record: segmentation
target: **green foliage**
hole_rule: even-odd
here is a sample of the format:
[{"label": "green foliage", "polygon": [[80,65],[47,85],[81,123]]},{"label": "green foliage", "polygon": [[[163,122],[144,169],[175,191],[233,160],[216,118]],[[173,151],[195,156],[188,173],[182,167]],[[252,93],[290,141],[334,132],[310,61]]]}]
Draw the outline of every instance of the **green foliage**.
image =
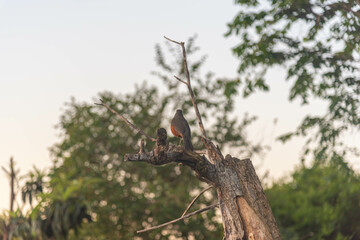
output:
[{"label": "green foliage", "polygon": [[[309,142],[317,143],[319,148],[327,145],[329,153],[341,144],[341,134],[351,128],[359,130],[360,122],[359,106],[360,102],[360,13],[358,9],[358,1],[337,1],[281,0],[277,1],[269,0],[261,1],[237,0],[236,3],[242,8],[228,26],[229,30],[226,36],[235,35],[240,36],[240,43],[232,50],[241,60],[239,71],[245,78],[244,95],[247,96],[258,89],[268,91],[269,83],[265,82],[263,77],[269,67],[277,65],[285,67],[287,71],[287,79],[292,82],[289,99],[301,98],[303,104],[308,104],[310,99],[322,99],[328,103],[327,112],[321,116],[307,116],[296,131],[282,136],[281,140],[287,140],[296,135],[309,137]],[[309,132],[314,128],[318,133],[313,138]]]},{"label": "green foliage", "polygon": [[9,212],[0,216],[0,235],[1,239],[6,239],[4,236],[5,235],[9,237],[7,239],[22,240],[42,240],[40,231],[36,221],[32,221],[29,217],[25,215],[18,209],[14,212]]},{"label": "green foliage", "polygon": [[38,219],[42,233],[48,238],[62,239],[66,239],[70,231],[73,229],[76,235],[78,235],[78,230],[82,223],[84,219],[91,222],[91,217],[87,213],[87,209],[86,205],[77,198],[69,198],[63,201],[57,200],[51,201],[51,204],[45,206],[41,212],[37,214]]},{"label": "green foliage", "polygon": [[[87,188],[96,182],[96,180],[87,177],[68,180],[64,174],[55,175],[49,174],[51,178],[49,182],[40,184],[46,186],[46,191],[37,195],[38,203],[34,209],[31,212],[30,216],[32,220],[37,222],[42,234],[45,238],[66,239],[72,229],[76,235],[78,235],[78,230],[84,220],[88,222],[92,220],[87,210],[88,207],[82,196],[77,193],[83,188]],[[37,175],[36,179],[38,180],[41,176]]]},{"label": "green foliage", "polygon": [[356,173],[345,163],[343,158],[335,153],[329,158],[322,158],[322,161],[316,161],[309,167],[302,165],[297,168],[292,175],[292,179],[288,182],[282,181],[277,182],[270,188],[265,191],[280,228],[283,239],[290,239],[294,240],[307,239],[314,239],[318,240],[323,239],[330,240],[341,239],[354,240],[360,238],[360,175]]},{"label": "green foliage", "polygon": [[[84,219],[88,222],[92,218],[88,215],[87,206],[84,200],[77,194],[79,189],[94,183],[94,180],[87,178],[81,179],[81,178],[70,181],[65,181],[63,173],[58,176],[48,175],[35,168],[26,176],[27,180],[22,189],[22,199],[24,204],[28,203],[31,209],[25,214],[23,209],[27,205],[19,206],[17,210],[13,212],[9,212],[0,217],[0,237],[5,239],[33,240],[54,239],[66,239],[73,229],[76,236],[78,232],[78,229],[81,225]],[[50,182],[45,182],[43,178],[47,178],[51,177]],[[3,235],[9,236],[6,239]]]},{"label": "green foliage", "polygon": [[24,203],[28,200],[30,205],[32,205],[34,197],[35,196],[43,192],[44,183],[43,180],[45,174],[43,173],[39,170],[35,168],[34,172],[30,172],[27,180],[21,191],[22,196],[22,200]]}]

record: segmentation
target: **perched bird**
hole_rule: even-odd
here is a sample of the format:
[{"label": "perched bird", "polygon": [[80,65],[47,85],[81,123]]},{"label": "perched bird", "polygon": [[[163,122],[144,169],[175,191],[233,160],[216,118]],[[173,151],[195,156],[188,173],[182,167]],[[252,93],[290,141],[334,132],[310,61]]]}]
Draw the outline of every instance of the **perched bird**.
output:
[{"label": "perched bird", "polygon": [[171,121],[171,131],[173,134],[175,136],[183,139],[185,150],[189,150],[192,151],[194,150],[193,146],[191,142],[191,131],[188,123],[184,117],[182,111],[183,110],[178,109],[176,112],[176,113]]}]

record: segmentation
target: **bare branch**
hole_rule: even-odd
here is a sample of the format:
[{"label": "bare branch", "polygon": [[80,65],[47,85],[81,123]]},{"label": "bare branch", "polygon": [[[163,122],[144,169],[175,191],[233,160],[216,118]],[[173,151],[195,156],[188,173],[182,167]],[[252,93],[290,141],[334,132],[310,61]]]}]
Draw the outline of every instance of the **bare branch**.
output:
[{"label": "bare branch", "polygon": [[14,161],[12,156],[10,159],[9,166],[9,170],[8,170],[3,167],[2,168],[5,173],[9,175],[8,176],[10,180],[10,212],[13,212],[15,200],[15,187],[16,175],[14,168]]},{"label": "bare branch", "polygon": [[186,85],[187,85],[189,84],[178,77],[174,75],[175,78],[179,81],[185,84]]},{"label": "bare branch", "polygon": [[180,45],[182,44],[182,42],[178,42],[171,39],[165,36],[164,35],[165,40],[166,38],[167,40],[177,44]]},{"label": "bare branch", "polygon": [[141,152],[134,154],[125,154],[124,161],[131,161],[135,162],[137,161],[146,162],[153,165],[164,165],[173,162],[180,163],[189,167],[195,171],[197,177],[202,181],[206,182],[210,184],[209,178],[210,180],[215,173],[214,165],[209,162],[205,157],[195,152],[185,150],[183,146],[178,146],[170,144],[166,141],[167,135],[166,130],[162,128],[157,130],[157,135],[156,148],[149,152]]},{"label": "bare branch", "polygon": [[212,205],[211,205],[202,209],[198,210],[186,215],[174,220],[156,226],[141,230],[136,231],[136,233],[141,233],[149,231],[163,227],[179,221],[190,217],[200,213],[214,208],[219,206],[219,204],[217,203]]},{"label": "bare branch", "polygon": [[142,130],[130,122],[124,117],[109,106],[107,104],[106,105],[102,99],[98,99],[102,102],[100,103],[94,103],[97,105],[103,106],[105,107],[115,114],[122,120],[130,127],[137,131],[137,132],[142,134],[143,135],[149,140],[155,142],[156,140],[156,139],[152,137],[147,134]]},{"label": "bare branch", "polygon": [[195,202],[203,193],[212,188],[214,187],[212,186],[210,186],[208,187],[203,190],[193,199],[184,212],[181,217],[185,216],[186,214]]},{"label": "bare branch", "polygon": [[2,166],[1,169],[2,167],[2,169],[6,174],[7,175],[10,177],[11,175],[9,171]]},{"label": "bare branch", "polygon": [[133,154],[125,154],[124,161],[131,161],[135,162],[137,161],[146,162],[155,165],[164,165],[171,162],[182,163],[195,169],[197,164],[203,164],[209,165],[210,168],[212,164],[204,157],[196,153],[191,151],[187,151],[181,146],[177,146],[170,144],[166,150],[167,146],[162,146],[157,148],[150,152],[145,152]]},{"label": "bare branch", "polygon": [[207,138],[206,132],[202,122],[202,120],[196,101],[191,85],[191,83],[189,71],[187,61],[185,46],[185,43],[183,42],[178,42],[164,36],[164,38],[168,40],[181,46],[183,55],[183,60],[186,78],[187,78],[187,85],[189,93],[190,94],[194,109],[195,109],[196,114],[198,121],[199,126],[201,130],[202,134],[204,138]]}]

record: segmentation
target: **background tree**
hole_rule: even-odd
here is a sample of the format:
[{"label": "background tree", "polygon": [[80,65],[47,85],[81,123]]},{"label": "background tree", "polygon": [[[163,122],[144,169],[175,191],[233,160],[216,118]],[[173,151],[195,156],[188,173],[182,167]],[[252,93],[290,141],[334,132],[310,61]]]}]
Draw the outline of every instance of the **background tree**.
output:
[{"label": "background tree", "polygon": [[355,240],[360,238],[360,175],[352,170],[351,167],[345,164],[341,156],[333,155],[330,161],[323,159],[317,156],[315,161],[308,167],[302,164],[292,173],[290,181],[277,181],[272,187],[267,189],[266,193],[278,223],[284,239],[298,240],[303,239],[317,240],[322,239],[330,240],[341,239]]},{"label": "background tree", "polygon": [[[239,72],[244,76],[244,96],[248,96],[258,90],[268,91],[272,82],[264,78],[266,71],[273,66],[279,65],[287,70],[287,80],[291,82],[289,100],[300,98],[303,104],[308,104],[314,99],[320,99],[328,103],[325,115],[309,115],[305,117],[298,128],[292,132],[281,136],[279,140],[286,141],[295,136],[305,136],[307,140],[302,160],[306,157],[312,157],[314,161],[307,168],[303,162],[287,181],[279,181],[266,191],[284,238],[289,239],[359,239],[359,221],[354,219],[359,211],[360,178],[345,161],[351,156],[358,157],[357,145],[344,145],[343,140],[344,135],[352,131],[358,132],[360,124],[359,102],[360,96],[359,59],[360,41],[360,20],[359,1],[250,1],[238,0],[241,9],[232,22],[228,24],[229,30],[226,36],[235,35],[240,37],[240,42],[233,50],[240,60]],[[298,32],[300,25],[303,32]]]},{"label": "background tree", "polygon": [[1,235],[0,236],[5,240],[6,240],[12,236],[13,220],[11,215],[14,211],[15,200],[18,184],[18,176],[19,170],[15,170],[15,163],[13,159],[13,157],[11,157],[9,162],[9,166],[8,169],[4,167],[1,167],[4,172],[8,178],[9,179],[10,191],[10,201],[9,213],[7,217],[6,214],[0,222],[0,231]]},{"label": "background tree", "polygon": [[[238,0],[234,2],[242,8],[228,26],[229,30],[226,36],[235,35],[240,37],[240,43],[232,50],[240,60],[239,72],[244,76],[244,97],[258,90],[268,90],[270,85],[264,78],[264,74],[271,67],[277,65],[283,66],[287,71],[287,80],[291,81],[290,100],[300,98],[303,104],[308,104],[311,99],[320,99],[325,101],[328,105],[326,113],[322,115],[307,115],[295,131],[282,135],[281,140],[285,141],[294,136],[305,136],[309,139],[307,143],[313,142],[318,152],[320,147],[329,154],[348,155],[356,150],[350,146],[344,146],[341,138],[347,130],[358,131],[360,124],[360,114],[359,110],[360,98],[360,73],[359,68],[360,54],[360,20],[359,1],[308,1],[286,0],[274,1],[267,0],[263,1]],[[310,149],[309,144],[303,153],[308,154]],[[302,32],[296,30],[301,26]]]},{"label": "background tree", "polygon": [[[4,240],[16,239],[23,240],[66,239],[69,233],[72,229],[76,234],[84,219],[91,220],[87,212],[87,207],[82,199],[75,194],[76,190],[89,184],[93,184],[91,180],[83,181],[78,180],[62,184],[64,180],[49,176],[36,168],[27,175],[19,177],[19,170],[15,170],[15,163],[11,157],[9,166],[9,170],[2,168],[9,177],[11,190],[10,194],[11,198],[9,210],[3,213],[0,217],[0,238]],[[22,198],[22,205],[16,199],[16,195],[21,192]],[[51,189],[49,183],[44,181],[44,177],[50,177]],[[22,189],[20,189],[21,181],[26,180]]]},{"label": "background tree", "polygon": [[[52,173],[52,177],[62,176],[65,183],[85,178],[95,180],[91,185],[77,189],[75,194],[83,199],[89,207],[93,222],[85,225],[80,231],[80,237],[91,239],[133,239],[135,230],[141,229],[149,224],[154,225],[180,217],[187,204],[205,185],[197,180],[189,169],[176,165],[155,168],[142,163],[134,164],[125,164],[122,158],[125,153],[137,151],[139,135],[134,135],[132,130],[103,107],[97,106],[92,103],[79,103],[73,99],[67,106],[58,126],[61,132],[61,142],[53,146],[52,151],[55,163]],[[195,125],[195,117],[188,113],[190,103],[186,92],[179,89],[167,73],[176,74],[181,78],[184,74],[181,52],[168,46],[174,60],[173,64],[166,64],[165,56],[167,53],[158,44],[156,48],[157,54],[156,59],[159,64],[159,70],[153,73],[162,78],[167,88],[163,94],[159,90],[144,83],[136,88],[133,93],[116,95],[110,92],[99,93],[99,97],[137,126],[149,133],[155,133],[159,126],[170,126],[170,120],[177,108],[182,108],[191,126]],[[209,135],[225,146],[236,148],[244,154],[252,152],[260,153],[262,149],[260,144],[253,144],[247,140],[245,128],[256,119],[247,115],[240,121],[230,114],[233,110],[233,100],[236,93],[235,88],[238,83],[238,79],[216,79],[213,74],[208,74],[204,77],[200,77],[200,68],[206,59],[195,60],[191,57],[198,49],[194,44],[194,37],[188,41],[187,50],[190,59],[189,66],[192,71],[193,87],[201,109],[207,109],[205,118],[212,126]],[[170,226],[163,230],[144,233],[138,236],[144,239],[160,239],[172,235],[185,240],[192,236],[196,239],[221,239],[222,227],[213,210],[190,219],[184,224]],[[210,192],[202,198],[195,206],[210,205],[214,200],[215,194]],[[198,132],[193,127],[194,139]],[[195,148],[200,146],[194,141]],[[151,147],[153,143],[148,143],[147,147]],[[178,139],[171,139],[178,144]]]}]

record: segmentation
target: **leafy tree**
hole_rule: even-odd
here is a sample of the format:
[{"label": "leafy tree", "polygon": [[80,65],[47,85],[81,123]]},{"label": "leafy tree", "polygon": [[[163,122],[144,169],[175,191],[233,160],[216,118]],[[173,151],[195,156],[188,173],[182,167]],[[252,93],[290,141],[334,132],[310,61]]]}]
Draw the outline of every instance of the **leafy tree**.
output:
[{"label": "leafy tree", "polygon": [[34,167],[34,170],[29,172],[28,176],[26,176],[26,181],[21,191],[22,195],[22,200],[24,203],[28,201],[31,207],[33,203],[33,199],[39,194],[43,192],[44,182],[43,178],[45,177],[45,173]]},{"label": "leafy tree", "polygon": [[[78,234],[78,230],[84,221],[91,222],[91,218],[87,211],[88,207],[82,196],[78,194],[79,189],[85,188],[94,183],[94,180],[87,178],[79,178],[75,180],[68,181],[65,176],[61,174],[57,176],[51,176],[50,182],[46,183],[42,181],[41,176],[37,175],[34,182],[27,182],[25,186],[33,185],[32,191],[29,195],[29,201],[31,195],[35,194],[39,202],[36,206],[30,213],[31,220],[37,224],[38,235],[42,236],[43,239],[66,239],[73,229],[76,237]],[[46,191],[42,192],[39,191],[45,186]],[[26,187],[24,189],[29,190]]]},{"label": "leafy tree", "polygon": [[341,156],[333,154],[330,160],[324,159],[320,156],[315,156],[316,161],[308,168],[302,163],[292,174],[292,178],[289,182],[283,181],[279,181],[266,191],[267,196],[282,233],[282,238],[291,240],[310,239],[318,240],[323,239],[330,240],[341,239],[354,240],[360,238],[360,175],[353,170],[345,163]]},{"label": "leafy tree", "polygon": [[[15,183],[19,184],[19,180],[25,178],[26,181],[21,191],[22,195],[23,204],[17,206],[16,210],[11,210],[4,212],[0,218],[0,238],[5,240],[10,239],[27,240],[66,239],[70,232],[74,230],[76,235],[84,219],[91,220],[87,212],[87,206],[81,198],[75,194],[78,189],[92,183],[91,179],[86,179],[86,181],[79,179],[75,181],[69,181],[64,184],[64,181],[57,176],[51,178],[50,182],[44,182],[44,177],[50,177],[36,168],[27,175],[22,177],[18,177],[19,169],[14,175],[14,163],[11,159],[10,164],[10,171],[3,169],[11,175],[11,183]],[[13,186],[11,195],[15,196],[21,190],[17,187]],[[11,204],[14,208],[15,198],[11,198],[14,203]],[[24,212],[29,206],[30,210]],[[51,189],[48,185],[51,184]]]},{"label": "leafy tree", "polygon": [[[62,176],[65,184],[87,178],[93,183],[77,189],[72,194],[84,200],[88,206],[93,221],[83,226],[78,237],[69,238],[106,239],[133,239],[135,231],[150,225],[155,225],[179,217],[196,192],[200,191],[205,186],[197,180],[189,169],[176,165],[155,168],[144,164],[128,164],[122,160],[125,153],[138,151],[139,134],[134,135],[133,131],[109,111],[92,103],[80,103],[72,99],[62,116],[58,127],[61,132],[61,142],[52,147],[55,166],[52,170],[52,179]],[[184,77],[184,69],[179,59],[182,59],[181,53],[168,46],[175,60],[173,64],[168,65],[163,48],[156,45],[159,70],[153,73],[162,79],[168,90],[164,93],[159,93],[158,89],[145,83],[136,87],[134,93],[116,94],[109,92],[100,93],[99,97],[113,108],[150,135],[155,135],[157,128],[168,126],[176,108],[182,108],[191,126],[195,125],[195,117],[187,113],[191,104],[186,92],[181,90],[178,82],[167,75],[176,73],[180,77]],[[260,154],[262,148],[260,144],[253,144],[247,140],[245,128],[256,119],[245,115],[242,122],[231,116],[238,79],[216,79],[213,74],[208,74],[204,77],[200,77],[200,68],[206,59],[200,56],[200,60],[190,62],[189,66],[192,72],[193,86],[200,108],[206,109],[204,118],[212,124],[210,136],[219,143],[230,148],[237,148],[244,153],[250,149]],[[172,235],[185,240],[191,236],[197,239],[220,239],[222,234],[222,225],[218,222],[214,210],[190,219],[183,224],[172,225],[163,230],[148,232],[138,236],[144,239],[158,239],[167,238]],[[205,197],[201,197],[197,205],[209,205],[214,201],[215,193],[213,192]],[[198,50],[194,45],[194,37],[187,42],[187,52],[190,57]],[[193,137],[195,148],[199,148],[196,129]],[[49,186],[55,188],[58,182],[54,180]],[[147,147],[151,147],[153,143],[147,143]],[[169,141],[179,142],[174,138]]]},{"label": "leafy tree", "polygon": [[232,50],[240,60],[239,72],[244,76],[244,86],[243,95],[248,96],[258,90],[268,91],[271,85],[270,81],[264,78],[266,71],[273,66],[281,66],[287,70],[287,80],[291,82],[289,100],[301,99],[303,104],[309,104],[312,99],[320,99],[328,103],[325,115],[307,115],[296,130],[280,137],[283,142],[295,136],[306,136],[307,142],[303,156],[310,156],[315,160],[309,168],[303,163],[292,175],[290,182],[279,181],[266,191],[271,205],[285,239],[359,239],[359,224],[360,178],[346,163],[345,159],[352,153],[358,154],[358,149],[343,145],[342,136],[350,130],[358,132],[360,124],[360,77],[359,53],[360,47],[360,13],[358,9],[359,1],[313,1],[303,0],[277,1],[269,0],[259,1],[237,0],[236,3],[242,8],[229,25],[227,36],[235,35],[240,37],[240,43]]},{"label": "leafy tree", "polygon": [[[257,90],[269,91],[269,83],[264,79],[264,75],[269,68],[276,65],[284,67],[287,71],[287,80],[291,81],[290,100],[300,98],[303,104],[308,104],[310,100],[315,98],[324,100],[328,103],[327,112],[323,115],[309,115],[305,117],[299,127],[293,132],[283,135],[280,139],[285,141],[295,135],[308,137],[308,143],[313,142],[319,148],[326,146],[327,154],[347,154],[356,150],[342,144],[341,137],[346,130],[359,130],[360,122],[359,106],[360,102],[360,54],[360,20],[359,1],[337,1],[281,0],[277,1],[271,0],[235,0],[236,4],[240,5],[241,9],[232,22],[228,24],[229,31],[226,36],[235,35],[240,37],[240,42],[233,50],[240,60],[239,72],[245,76],[244,81],[245,88],[243,94],[247,96]],[[309,153],[309,148],[305,148],[305,154]]]}]

